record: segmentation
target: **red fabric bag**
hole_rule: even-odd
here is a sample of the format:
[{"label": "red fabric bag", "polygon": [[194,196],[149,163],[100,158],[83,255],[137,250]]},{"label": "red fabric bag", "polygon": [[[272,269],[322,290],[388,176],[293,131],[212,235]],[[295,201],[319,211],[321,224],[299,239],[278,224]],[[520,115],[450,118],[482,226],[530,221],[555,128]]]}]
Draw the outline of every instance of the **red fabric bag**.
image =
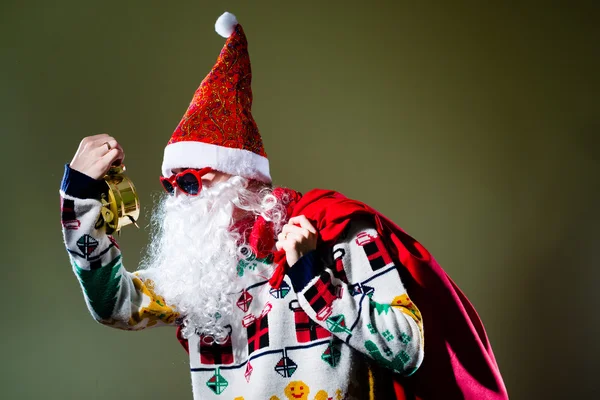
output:
[{"label": "red fabric bag", "polygon": [[[319,232],[319,246],[332,247],[352,219],[358,217],[372,219],[398,266],[399,273],[409,295],[421,312],[423,318],[425,339],[424,360],[419,369],[410,377],[402,377],[393,373],[394,388],[397,399],[492,400],[508,399],[506,389],[483,325],[471,303],[425,248],[393,222],[366,204],[347,198],[338,192],[315,189],[290,204],[290,217],[301,215],[306,216]],[[281,284],[286,267],[284,251],[275,252],[274,261],[278,266],[270,282],[275,288]]]}]

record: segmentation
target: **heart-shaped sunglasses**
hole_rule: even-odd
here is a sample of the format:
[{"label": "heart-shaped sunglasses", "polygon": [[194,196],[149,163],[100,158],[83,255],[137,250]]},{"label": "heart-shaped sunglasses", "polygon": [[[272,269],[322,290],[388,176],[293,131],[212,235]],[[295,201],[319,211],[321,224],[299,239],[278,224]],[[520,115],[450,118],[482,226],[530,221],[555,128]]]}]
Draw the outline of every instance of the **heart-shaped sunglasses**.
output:
[{"label": "heart-shaped sunglasses", "polygon": [[188,195],[195,196],[201,192],[202,186],[202,176],[213,171],[210,167],[199,169],[187,169],[179,173],[168,178],[160,176],[160,180],[161,184],[165,191],[171,195],[174,195],[175,187],[177,187],[182,191]]}]

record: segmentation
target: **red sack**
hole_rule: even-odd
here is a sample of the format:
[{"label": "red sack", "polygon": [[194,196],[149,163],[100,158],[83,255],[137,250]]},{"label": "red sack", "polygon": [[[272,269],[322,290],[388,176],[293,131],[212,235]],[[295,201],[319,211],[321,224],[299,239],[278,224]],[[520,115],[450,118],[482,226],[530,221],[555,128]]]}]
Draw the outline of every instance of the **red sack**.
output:
[{"label": "red sack", "polygon": [[[457,286],[422,245],[390,220],[366,204],[347,198],[338,192],[316,189],[307,193],[292,206],[289,217],[305,215],[319,232],[319,246],[332,247],[351,220],[356,217],[371,218],[397,264],[401,278],[411,299],[418,307],[423,317],[425,339],[424,360],[419,369],[409,378],[393,373],[394,387],[397,399],[432,399],[457,400],[461,399],[476,400],[503,400],[509,398],[484,328],[475,309]],[[279,251],[273,257],[278,266],[270,282],[275,288],[280,285],[285,274],[285,251]]]}]

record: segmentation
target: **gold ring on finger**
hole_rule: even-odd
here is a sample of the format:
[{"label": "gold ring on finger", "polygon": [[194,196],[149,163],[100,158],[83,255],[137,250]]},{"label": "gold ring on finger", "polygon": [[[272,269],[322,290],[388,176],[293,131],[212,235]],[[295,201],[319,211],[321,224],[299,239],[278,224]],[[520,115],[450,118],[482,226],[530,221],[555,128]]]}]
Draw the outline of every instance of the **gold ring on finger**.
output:
[{"label": "gold ring on finger", "polygon": [[109,143],[109,142],[107,142],[103,143],[107,146],[109,152],[112,148],[110,144]]}]

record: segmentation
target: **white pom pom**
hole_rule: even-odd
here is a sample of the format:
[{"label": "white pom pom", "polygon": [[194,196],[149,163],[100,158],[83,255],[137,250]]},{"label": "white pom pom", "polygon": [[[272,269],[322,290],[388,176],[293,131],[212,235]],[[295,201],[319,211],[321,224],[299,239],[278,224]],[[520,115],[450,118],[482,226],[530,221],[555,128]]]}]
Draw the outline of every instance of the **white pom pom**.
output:
[{"label": "white pom pom", "polygon": [[215,24],[215,29],[218,34],[227,39],[233,32],[238,23],[236,16],[228,12],[223,13],[217,20]]}]

